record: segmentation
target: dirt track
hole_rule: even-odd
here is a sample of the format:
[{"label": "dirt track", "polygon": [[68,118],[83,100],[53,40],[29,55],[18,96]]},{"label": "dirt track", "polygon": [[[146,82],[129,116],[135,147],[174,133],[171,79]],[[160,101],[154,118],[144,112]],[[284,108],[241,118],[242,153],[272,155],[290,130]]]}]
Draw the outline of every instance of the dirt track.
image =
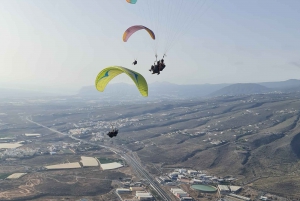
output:
[{"label": "dirt track", "polygon": [[0,200],[3,199],[13,199],[25,197],[32,196],[36,194],[37,192],[35,188],[35,186],[40,184],[42,179],[40,174],[33,174],[35,175],[30,175],[26,176],[26,180],[25,184],[18,186],[19,187],[8,191],[6,191],[0,192]]}]

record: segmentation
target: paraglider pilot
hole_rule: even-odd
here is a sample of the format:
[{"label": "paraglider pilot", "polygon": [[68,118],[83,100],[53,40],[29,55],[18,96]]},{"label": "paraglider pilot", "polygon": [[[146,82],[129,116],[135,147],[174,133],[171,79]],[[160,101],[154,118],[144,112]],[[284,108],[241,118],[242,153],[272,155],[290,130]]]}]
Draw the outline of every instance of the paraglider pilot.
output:
[{"label": "paraglider pilot", "polygon": [[137,60],[133,60],[135,61],[131,64],[136,65],[137,64]]},{"label": "paraglider pilot", "polygon": [[118,133],[118,129],[112,127],[112,131],[108,132],[107,134],[110,138],[115,137],[116,137]]},{"label": "paraglider pilot", "polygon": [[161,70],[162,72],[163,70],[166,66],[164,62],[164,59],[162,59],[156,62],[158,63],[156,65],[154,61],[154,65],[152,65],[150,71],[149,69],[150,73],[152,70],[152,74],[156,74],[156,72],[159,76]]}]

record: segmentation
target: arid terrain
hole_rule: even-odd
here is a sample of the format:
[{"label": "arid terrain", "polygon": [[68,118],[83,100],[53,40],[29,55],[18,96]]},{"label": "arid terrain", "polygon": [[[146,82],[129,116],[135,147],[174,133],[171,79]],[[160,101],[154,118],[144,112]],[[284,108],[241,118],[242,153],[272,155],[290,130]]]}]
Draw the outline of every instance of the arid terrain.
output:
[{"label": "arid terrain", "polygon": [[[124,187],[118,182],[123,178],[130,178],[137,181],[141,179],[140,175],[117,154],[99,145],[117,148],[126,152],[130,151],[133,155],[154,178],[175,168],[186,168],[201,171],[206,171],[217,177],[236,177],[235,184],[261,192],[268,193],[288,198],[299,199],[300,179],[299,175],[300,143],[300,129],[299,125],[300,109],[300,93],[289,93],[281,94],[271,93],[269,94],[238,96],[223,96],[207,99],[169,100],[146,102],[140,101],[133,103],[112,103],[93,100],[79,99],[70,103],[70,99],[25,100],[1,101],[0,106],[1,113],[0,120],[0,137],[3,143],[12,143],[21,142],[22,146],[15,149],[1,149],[0,176],[4,180],[0,180],[0,200],[40,200],[63,199],[118,200],[113,190],[118,187]],[[102,170],[100,166],[65,170],[46,170],[45,166],[60,164],[80,162],[80,156],[90,156],[109,162],[117,161],[123,164],[123,168],[112,170]],[[104,135],[111,129],[111,125],[120,129],[117,137],[112,139]],[[8,175],[19,172],[28,173],[18,179],[11,180],[5,179]],[[40,133],[41,137],[25,137],[24,133]]]}]

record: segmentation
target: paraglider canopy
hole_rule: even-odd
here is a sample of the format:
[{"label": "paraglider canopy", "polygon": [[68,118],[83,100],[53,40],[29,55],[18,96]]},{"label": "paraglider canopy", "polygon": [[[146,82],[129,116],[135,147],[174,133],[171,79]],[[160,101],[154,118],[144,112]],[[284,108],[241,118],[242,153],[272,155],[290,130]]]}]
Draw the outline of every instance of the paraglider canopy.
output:
[{"label": "paraglider canopy", "polygon": [[136,86],[141,94],[143,96],[147,97],[148,95],[148,86],[146,81],[144,77],[140,74],[136,72],[126,68],[119,66],[111,66],[102,70],[97,76],[95,82],[95,86],[98,91],[103,92],[108,83],[115,77],[120,74],[124,73],[128,75],[134,82]]},{"label": "paraglider canopy", "polygon": [[[201,22],[202,17],[211,7],[216,0],[149,0],[144,0],[139,2],[136,4],[132,4],[130,12],[134,13],[136,12],[138,23],[144,25],[151,28],[155,33],[155,40],[151,45],[153,50],[155,54],[164,55],[178,43],[181,42],[185,42],[181,38],[190,31],[199,32],[200,28],[197,28],[199,23]],[[129,3],[133,0],[127,0]]]},{"label": "paraglider canopy", "polygon": [[126,0],[128,3],[135,4],[137,1],[138,0]]},{"label": "paraglider canopy", "polygon": [[142,25],[137,25],[129,27],[124,33],[123,36],[123,41],[126,42],[127,42],[127,41],[130,37],[131,35],[140,30],[145,29],[149,34],[154,41],[155,39],[155,35],[153,31],[146,27]]}]

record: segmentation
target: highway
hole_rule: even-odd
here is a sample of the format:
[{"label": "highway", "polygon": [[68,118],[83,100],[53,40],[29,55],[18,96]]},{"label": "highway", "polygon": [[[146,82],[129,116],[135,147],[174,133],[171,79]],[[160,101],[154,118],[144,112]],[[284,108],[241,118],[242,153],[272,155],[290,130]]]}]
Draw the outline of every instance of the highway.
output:
[{"label": "highway", "polygon": [[167,201],[171,200],[171,199],[168,194],[164,191],[151,175],[144,169],[138,161],[134,158],[128,154],[125,154],[124,157],[127,162],[132,165],[133,165],[133,168],[137,170],[136,171],[150,183],[150,185],[161,197],[162,199]]},{"label": "highway", "polygon": [[170,201],[172,200],[169,195],[165,192],[155,180],[142,166],[136,159],[129,154],[131,152],[124,153],[120,150],[116,148],[110,147],[103,145],[96,144],[88,141],[77,138],[72,135],[67,134],[48,127],[34,121],[28,117],[26,117],[26,120],[32,123],[54,132],[62,135],[67,136],[77,141],[79,141],[83,143],[89,144],[100,147],[108,149],[116,154],[120,155],[121,157],[125,159],[128,164],[133,168],[143,177],[148,181],[153,190],[155,190],[158,195],[164,200],[166,201]]}]

